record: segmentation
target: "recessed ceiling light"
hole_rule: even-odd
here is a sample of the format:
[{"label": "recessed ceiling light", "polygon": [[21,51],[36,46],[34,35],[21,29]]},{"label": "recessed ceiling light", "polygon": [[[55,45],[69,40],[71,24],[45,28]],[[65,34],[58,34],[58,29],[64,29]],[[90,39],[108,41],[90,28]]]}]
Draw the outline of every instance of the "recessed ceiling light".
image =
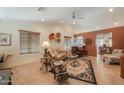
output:
[{"label": "recessed ceiling light", "polygon": [[64,21],[62,20],[59,22],[64,23]]},{"label": "recessed ceiling light", "polygon": [[116,26],[120,23],[117,22],[115,22],[114,25]]},{"label": "recessed ceiling light", "polygon": [[73,22],[74,25],[77,23]]},{"label": "recessed ceiling light", "polygon": [[98,25],[96,29],[99,30],[100,28]]},{"label": "recessed ceiling light", "polygon": [[41,19],[41,21],[44,21],[44,19]]},{"label": "recessed ceiling light", "polygon": [[110,7],[109,12],[113,12],[114,10],[115,9],[111,8]]}]

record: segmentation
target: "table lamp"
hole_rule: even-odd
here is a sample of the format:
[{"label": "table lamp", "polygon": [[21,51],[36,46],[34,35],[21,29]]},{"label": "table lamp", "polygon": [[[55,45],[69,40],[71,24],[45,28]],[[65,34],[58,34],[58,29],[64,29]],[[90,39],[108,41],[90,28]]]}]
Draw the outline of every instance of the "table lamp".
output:
[{"label": "table lamp", "polygon": [[47,51],[49,47],[50,46],[48,41],[44,41],[42,44],[43,49],[44,47],[44,53],[45,51],[44,56],[47,57],[48,56],[48,52]]}]

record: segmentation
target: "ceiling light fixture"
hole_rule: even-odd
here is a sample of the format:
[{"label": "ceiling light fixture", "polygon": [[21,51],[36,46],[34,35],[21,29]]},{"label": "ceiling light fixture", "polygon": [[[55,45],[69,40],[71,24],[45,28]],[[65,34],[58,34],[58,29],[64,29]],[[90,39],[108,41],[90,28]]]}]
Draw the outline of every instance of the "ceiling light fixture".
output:
[{"label": "ceiling light fixture", "polygon": [[109,12],[113,12],[114,10],[115,9],[111,8],[110,7]]},{"label": "ceiling light fixture", "polygon": [[47,9],[44,7],[40,7],[39,6],[38,11],[43,12]]},{"label": "ceiling light fixture", "polygon": [[99,30],[100,28],[98,25],[96,29]]},{"label": "ceiling light fixture", "polygon": [[117,22],[115,22],[114,25],[116,26],[120,23]]},{"label": "ceiling light fixture", "polygon": [[79,15],[76,11],[72,11],[72,18],[73,20],[77,19],[81,20],[85,17]]},{"label": "ceiling light fixture", "polygon": [[42,23],[44,20],[45,19],[41,19]]},{"label": "ceiling light fixture", "polygon": [[76,14],[74,10],[72,13],[72,19],[75,19],[76,18]]},{"label": "ceiling light fixture", "polygon": [[74,25],[77,23],[73,22]]},{"label": "ceiling light fixture", "polygon": [[59,22],[64,23],[64,21],[62,20]]}]

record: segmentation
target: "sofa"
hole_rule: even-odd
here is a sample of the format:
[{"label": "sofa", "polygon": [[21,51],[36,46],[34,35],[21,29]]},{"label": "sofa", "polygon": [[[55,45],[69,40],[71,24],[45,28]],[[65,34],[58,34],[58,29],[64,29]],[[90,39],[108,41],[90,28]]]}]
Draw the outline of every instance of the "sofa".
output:
[{"label": "sofa", "polygon": [[112,53],[113,54],[104,54],[103,57],[103,62],[109,64],[120,64],[120,57],[124,54],[124,50],[120,49],[114,49]]},{"label": "sofa", "polygon": [[53,48],[55,49],[49,49],[49,52],[53,59],[54,58],[56,60],[63,60],[68,54],[68,52],[57,48]]}]

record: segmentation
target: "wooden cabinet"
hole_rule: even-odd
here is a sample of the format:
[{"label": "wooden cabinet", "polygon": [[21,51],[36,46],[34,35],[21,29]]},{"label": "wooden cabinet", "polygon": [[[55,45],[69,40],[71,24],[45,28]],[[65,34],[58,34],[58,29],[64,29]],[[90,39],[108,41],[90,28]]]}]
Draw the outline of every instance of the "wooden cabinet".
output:
[{"label": "wooden cabinet", "polygon": [[120,73],[121,77],[123,77],[124,79],[124,55],[122,56],[121,56],[120,69]]},{"label": "wooden cabinet", "polygon": [[86,56],[87,56],[88,53],[86,49],[86,46],[83,47],[73,46],[71,50],[73,55],[74,54],[75,54],[79,56],[79,57]]}]

